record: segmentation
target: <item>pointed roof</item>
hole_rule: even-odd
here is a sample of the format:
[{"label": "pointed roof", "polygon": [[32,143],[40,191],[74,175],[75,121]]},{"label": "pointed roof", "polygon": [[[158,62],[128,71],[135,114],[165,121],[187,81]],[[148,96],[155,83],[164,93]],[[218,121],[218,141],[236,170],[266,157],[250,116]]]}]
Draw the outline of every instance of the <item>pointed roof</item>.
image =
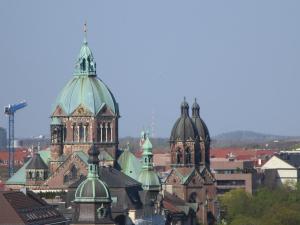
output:
[{"label": "pointed roof", "polygon": [[122,152],[118,159],[118,163],[120,167],[122,172],[128,176],[136,180],[138,180],[138,177],[140,173],[142,165],[141,164],[141,163],[130,150],[128,147],[127,148],[123,150],[123,154]]},{"label": "pointed roof", "polygon": [[37,151],[33,156],[31,161],[30,162],[26,167],[26,169],[48,169],[48,166],[45,164],[40,155]]}]

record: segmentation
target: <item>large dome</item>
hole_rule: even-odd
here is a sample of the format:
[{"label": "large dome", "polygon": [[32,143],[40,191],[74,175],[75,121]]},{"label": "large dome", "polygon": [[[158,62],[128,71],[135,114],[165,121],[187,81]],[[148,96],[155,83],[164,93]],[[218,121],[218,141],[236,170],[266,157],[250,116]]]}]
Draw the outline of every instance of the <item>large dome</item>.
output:
[{"label": "large dome", "polygon": [[189,116],[189,108],[188,104],[184,99],[184,101],[181,105],[181,115],[177,120],[174,125],[172,130],[171,133],[170,141],[177,141],[175,140],[185,141],[191,138],[193,140],[194,140],[198,137],[198,133],[194,123],[192,119]]},{"label": "large dome", "polygon": [[68,117],[70,115],[80,106],[84,107],[94,115],[97,115],[101,109],[105,106],[111,110],[114,115],[118,116],[119,114],[118,105],[112,93],[109,89],[96,75],[96,64],[93,57],[91,50],[88,46],[86,41],[84,41],[79,54],[76,64],[74,73],[74,77],[70,80],[62,90],[57,99],[54,105],[52,113],[54,113],[59,106]]}]

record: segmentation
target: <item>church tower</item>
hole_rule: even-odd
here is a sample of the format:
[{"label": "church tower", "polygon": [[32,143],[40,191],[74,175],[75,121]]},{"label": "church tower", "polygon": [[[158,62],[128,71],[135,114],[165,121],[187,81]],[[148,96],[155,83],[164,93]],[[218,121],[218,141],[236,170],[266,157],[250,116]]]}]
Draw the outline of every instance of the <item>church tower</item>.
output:
[{"label": "church tower", "polygon": [[171,155],[171,162],[172,166],[177,167],[185,167],[198,166],[200,165],[201,157],[199,146],[199,137],[198,132],[192,119],[189,115],[189,106],[185,98],[184,99],[181,105],[181,114],[175,123],[172,130],[170,139]]},{"label": "church tower", "polygon": [[59,95],[54,105],[51,117],[52,121],[51,126],[51,170],[54,171],[66,157],[75,151],[83,151],[87,153],[93,144],[100,151],[100,155],[105,155],[114,165],[118,146],[118,119],[120,118],[118,105],[112,93],[102,80],[97,77],[96,62],[87,41],[86,34],[86,25],[85,27],[85,37],[75,64],[75,68],[72,79],[68,82]]},{"label": "church tower", "polygon": [[100,179],[99,174],[99,161],[98,156],[99,152],[96,147],[92,147],[88,152],[89,156],[88,163],[88,175],[86,179],[79,185],[75,193],[75,199],[74,201],[75,211],[73,214],[73,224],[98,224],[115,225],[114,221],[112,220],[111,209],[111,201],[112,203],[110,192],[106,184]]}]

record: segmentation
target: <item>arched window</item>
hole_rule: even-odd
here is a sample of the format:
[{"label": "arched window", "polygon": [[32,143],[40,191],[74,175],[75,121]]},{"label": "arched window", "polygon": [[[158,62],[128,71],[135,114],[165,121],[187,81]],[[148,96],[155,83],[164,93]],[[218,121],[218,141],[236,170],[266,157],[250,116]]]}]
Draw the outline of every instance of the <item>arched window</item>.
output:
[{"label": "arched window", "polygon": [[191,164],[191,153],[189,148],[188,147],[185,151],[185,163],[187,164]]},{"label": "arched window", "polygon": [[102,123],[102,142],[105,142],[106,140],[106,124],[104,123]]},{"label": "arched window", "polygon": [[87,142],[88,142],[89,138],[88,140],[89,136],[89,128],[88,124],[85,124],[85,134],[84,141]]},{"label": "arched window", "polygon": [[56,127],[55,127],[52,132],[52,143],[57,143],[57,138],[58,132]]},{"label": "arched window", "polygon": [[77,178],[77,172],[78,172],[77,168],[73,165],[70,171],[70,179],[73,180]]},{"label": "arched window", "polygon": [[87,60],[83,59],[81,65],[81,69],[82,71],[86,71],[86,61]]},{"label": "arched window", "polygon": [[189,197],[189,201],[188,199],[189,203],[196,203],[197,201],[197,193],[196,192],[192,192]]},{"label": "arched window", "polygon": [[72,127],[73,131],[73,142],[76,142],[77,140],[77,128],[75,124],[74,123]]},{"label": "arched window", "polygon": [[97,125],[97,142],[100,142],[101,140],[101,126],[99,122]]},{"label": "arched window", "polygon": [[177,149],[176,152],[176,163],[179,164],[181,163],[181,154],[180,149]]},{"label": "arched window", "polygon": [[36,173],[36,177],[35,177],[37,180],[40,179],[40,174],[38,170]]},{"label": "arched window", "polygon": [[83,142],[84,140],[84,128],[82,124],[80,124],[79,127],[79,142]]},{"label": "arched window", "polygon": [[32,172],[30,170],[28,174],[30,180],[31,178],[32,180]]},{"label": "arched window", "polygon": [[67,129],[65,124],[63,127],[63,142],[67,141],[66,140],[67,134]]}]

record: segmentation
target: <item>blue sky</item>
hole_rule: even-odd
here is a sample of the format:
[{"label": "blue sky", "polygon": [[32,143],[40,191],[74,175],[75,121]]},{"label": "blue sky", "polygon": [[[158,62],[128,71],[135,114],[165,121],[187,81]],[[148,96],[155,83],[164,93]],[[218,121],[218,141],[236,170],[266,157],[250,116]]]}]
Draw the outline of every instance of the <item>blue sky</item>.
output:
[{"label": "blue sky", "polygon": [[[251,130],[266,133],[289,135],[300,135],[300,106],[299,102],[300,66],[300,1],[255,0],[247,1],[232,0],[222,1],[187,1],[165,0],[139,1],[7,1],[0,3],[0,77],[0,107],[25,99],[29,106],[16,114],[16,137],[23,137],[49,133],[51,107],[61,89],[72,76],[75,61],[83,39],[83,25],[86,20],[88,24],[88,41],[97,62],[98,76],[109,86],[120,106],[120,136],[138,136],[141,129],[154,123],[154,136],[168,137],[173,124],[179,115],[179,106],[185,95],[191,106],[195,96],[201,106],[201,116],[205,121],[212,135],[235,130]],[[7,119],[2,112],[0,118],[0,126],[7,127]]]}]

